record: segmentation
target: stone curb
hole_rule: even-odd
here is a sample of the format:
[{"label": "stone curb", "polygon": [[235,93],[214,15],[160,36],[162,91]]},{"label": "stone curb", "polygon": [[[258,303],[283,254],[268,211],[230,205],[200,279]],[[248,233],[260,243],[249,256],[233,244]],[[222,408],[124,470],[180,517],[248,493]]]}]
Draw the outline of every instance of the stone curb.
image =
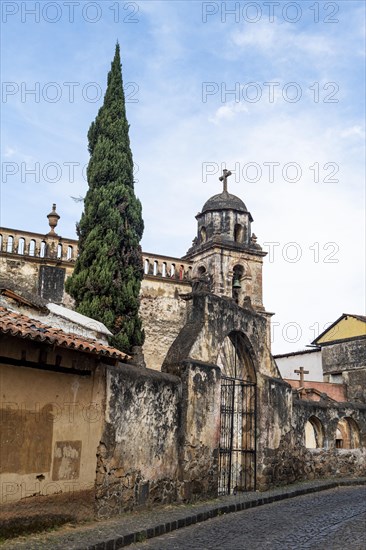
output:
[{"label": "stone curb", "polygon": [[0,550],[36,550],[53,548],[54,550],[116,550],[191,525],[203,522],[209,519],[226,514],[240,511],[287,499],[340,487],[366,485],[366,477],[355,479],[347,478],[324,481],[316,480],[298,483],[291,486],[277,487],[262,493],[242,493],[238,495],[220,497],[213,501],[200,502],[190,505],[173,505],[168,509],[157,508],[132,515],[123,515],[107,520],[96,521],[87,526],[76,526],[73,530],[66,533],[55,531],[51,534],[46,535],[42,534],[14,539],[8,539],[4,545],[0,544]]},{"label": "stone curb", "polygon": [[117,550],[134,543],[142,542],[148,539],[162,535],[187,526],[202,522],[215,517],[234,512],[242,511],[248,509],[299,496],[309,494],[343,486],[353,486],[366,485],[366,478],[362,478],[351,480],[341,480],[323,483],[322,485],[313,486],[290,490],[286,492],[268,496],[259,497],[255,497],[248,500],[231,504],[214,505],[208,510],[187,515],[177,520],[169,521],[145,530],[140,530],[99,543],[93,544],[86,547],[84,546],[78,548],[78,550]]}]

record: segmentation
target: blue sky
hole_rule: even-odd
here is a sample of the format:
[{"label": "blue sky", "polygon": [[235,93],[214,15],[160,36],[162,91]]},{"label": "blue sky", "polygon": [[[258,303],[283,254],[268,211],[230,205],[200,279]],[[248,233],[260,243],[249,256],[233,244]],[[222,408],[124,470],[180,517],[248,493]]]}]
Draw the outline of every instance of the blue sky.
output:
[{"label": "blue sky", "polygon": [[136,193],[142,201],[145,224],[143,247],[146,251],[176,256],[184,255],[197,231],[194,217],[208,197],[220,191],[219,172],[223,166],[236,171],[228,188],[243,199],[254,218],[253,229],[264,249],[270,252],[264,265],[264,302],[267,310],[274,312],[273,349],[276,353],[299,350],[342,313],[363,313],[365,301],[365,192],[364,181],[365,105],[364,2],[350,0],[334,2],[234,2],[165,1],[107,2],[2,2],[2,137],[1,225],[46,233],[46,215],[55,201],[61,218],[58,228],[61,235],[72,237],[83,206],[74,202],[70,196],[84,196],[88,187],[82,169],[88,161],[86,133],[100,106],[116,41],[120,42],[131,142],[135,163]]}]

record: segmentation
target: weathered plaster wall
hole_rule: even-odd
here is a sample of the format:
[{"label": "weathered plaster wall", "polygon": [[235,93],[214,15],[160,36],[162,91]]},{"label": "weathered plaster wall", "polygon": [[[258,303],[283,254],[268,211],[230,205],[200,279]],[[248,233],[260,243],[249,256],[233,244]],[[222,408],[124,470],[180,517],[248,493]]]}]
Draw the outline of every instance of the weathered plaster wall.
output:
[{"label": "weathered plaster wall", "polygon": [[186,321],[186,302],[179,297],[180,294],[189,293],[191,289],[190,283],[145,277],[142,282],[140,314],[142,319],[145,332],[145,342],[143,348],[145,361],[148,368],[156,370],[161,370],[161,366],[168,350],[184,325]]},{"label": "weathered plaster wall", "polygon": [[[76,492],[93,488],[95,479],[96,451],[102,431],[104,387],[102,370],[77,359],[83,354],[68,352],[63,358],[63,365],[81,369],[90,367],[90,374],[84,376],[16,366],[2,362],[0,369],[0,390],[1,438],[0,453],[1,503],[4,504],[34,495],[48,495],[61,492]],[[34,343],[21,340],[14,346],[15,339],[1,335],[0,343],[1,355],[19,359],[21,355],[25,355],[28,361],[39,361],[39,347]],[[47,360],[51,364],[55,364],[55,355],[50,348]]]},{"label": "weathered plaster wall", "polygon": [[109,368],[106,381],[107,385],[106,420],[98,451],[97,475],[96,482],[97,516],[105,517],[141,506],[156,502],[167,503],[177,500],[178,496],[179,427],[180,419],[181,381],[176,377],[146,369],[129,366],[121,366],[117,368]]},{"label": "weathered plaster wall", "polygon": [[186,361],[179,368],[178,373],[182,380],[183,393],[182,406],[182,417],[180,447],[180,460],[179,479],[182,485],[181,490],[181,499],[190,501],[201,498],[215,498],[217,494],[219,446],[220,436],[220,371],[219,367],[192,361]]},{"label": "weathered plaster wall", "polygon": [[330,374],[347,370],[351,370],[363,368],[366,369],[366,338],[358,338],[354,340],[348,340],[328,345],[323,345],[321,350],[322,354],[322,360],[324,375]]},{"label": "weathered plaster wall", "polygon": [[347,400],[359,403],[366,403],[366,338],[361,337],[356,339],[341,341],[333,344],[323,345],[321,350],[324,374],[325,379],[332,379],[333,374],[342,373],[343,382],[347,385]]},{"label": "weathered plaster wall", "polygon": [[[38,258],[34,258],[12,255],[0,255],[0,278],[5,281],[9,280],[18,287],[33,295],[42,295],[40,288],[40,273],[42,266],[50,267],[59,270],[63,270],[62,279],[66,280],[72,273],[74,268],[74,263],[58,262],[50,259],[44,260]],[[73,300],[63,289],[61,299],[52,299],[47,300],[61,303],[67,307],[73,307]]]},{"label": "weathered plaster wall", "polygon": [[27,261],[22,258],[15,257],[10,258],[0,255],[0,276],[5,279],[15,282],[22,288],[28,292],[34,294],[38,295],[38,284],[39,264],[34,262]]},{"label": "weathered plaster wall", "polygon": [[216,364],[221,345],[229,334],[234,331],[238,331],[245,336],[249,353],[258,373],[267,376],[281,377],[270,353],[269,340],[269,318],[265,313],[261,314],[255,311],[238,307],[231,299],[219,297],[212,294],[198,293],[192,295],[188,312],[187,322],[170,348],[163,365],[163,370],[174,373],[174,367],[189,358],[211,364]]},{"label": "weathered plaster wall", "polygon": [[265,376],[260,379],[258,390],[258,409],[257,413],[258,419],[258,438],[257,442],[258,460],[258,471],[260,474],[261,468],[261,462],[268,449],[277,449],[284,434],[291,430],[291,422],[293,406],[292,390],[288,384],[277,378]]},{"label": "weathered plaster wall", "polygon": [[347,397],[348,401],[366,404],[366,368],[362,369],[357,369],[348,371],[343,373],[343,380],[346,385]]}]

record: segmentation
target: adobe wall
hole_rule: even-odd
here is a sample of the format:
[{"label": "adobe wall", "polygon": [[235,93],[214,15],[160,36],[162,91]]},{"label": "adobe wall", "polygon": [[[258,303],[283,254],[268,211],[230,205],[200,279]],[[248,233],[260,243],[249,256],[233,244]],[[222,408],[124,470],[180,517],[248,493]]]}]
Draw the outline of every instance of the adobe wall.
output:
[{"label": "adobe wall", "polygon": [[[324,382],[318,382],[310,381],[306,380],[301,384],[299,380],[288,380],[284,380],[289,383],[293,389],[299,390],[300,386],[306,389],[313,390],[317,390],[321,393],[325,393],[332,399],[339,402],[344,402],[348,401],[347,396],[347,388],[345,384]],[[313,399],[311,400],[317,401],[321,400],[321,395],[314,393],[308,393],[308,399]]]},{"label": "adobe wall", "polygon": [[[62,364],[66,370],[70,367],[70,373],[11,365],[11,358],[19,359],[23,357],[37,365],[39,358],[39,344],[1,335],[1,355],[9,357],[8,364],[2,359],[0,374],[1,399],[0,404],[1,428],[1,458],[0,462],[1,504],[5,504],[35,495],[50,495],[56,493],[73,493],[93,488],[95,480],[96,450],[102,430],[104,388],[102,368],[96,368],[94,362],[90,363],[86,355],[65,350],[62,354]],[[46,362],[51,365],[55,365],[56,355],[50,346]],[[73,372],[71,368],[87,371],[85,376]]]}]

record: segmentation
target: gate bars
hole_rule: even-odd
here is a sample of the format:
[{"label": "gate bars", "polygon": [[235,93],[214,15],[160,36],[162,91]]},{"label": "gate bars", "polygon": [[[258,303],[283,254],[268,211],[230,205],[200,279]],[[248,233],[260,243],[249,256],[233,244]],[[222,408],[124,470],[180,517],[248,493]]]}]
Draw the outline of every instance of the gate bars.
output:
[{"label": "gate bars", "polygon": [[219,474],[218,495],[224,495],[235,494],[240,491],[251,491],[256,490],[256,384],[235,378],[221,377],[221,420],[220,441]]}]

